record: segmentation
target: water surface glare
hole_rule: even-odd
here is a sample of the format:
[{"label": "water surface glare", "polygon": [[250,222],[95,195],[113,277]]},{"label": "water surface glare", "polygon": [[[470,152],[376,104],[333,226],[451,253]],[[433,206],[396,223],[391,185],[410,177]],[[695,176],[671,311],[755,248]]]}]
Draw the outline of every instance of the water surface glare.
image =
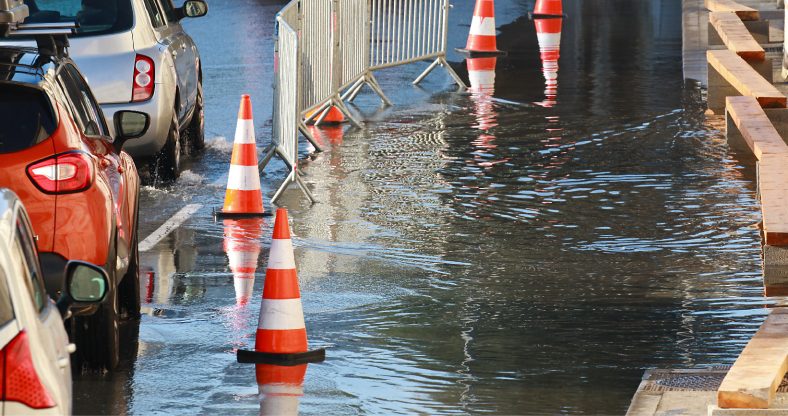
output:
[{"label": "water surface glare", "polygon": [[[360,95],[355,107],[368,121],[365,130],[331,127],[313,130],[326,152],[305,155],[301,171],[320,203],[309,206],[295,188],[279,202],[290,210],[303,303],[311,345],[328,347],[327,362],[308,366],[299,405],[301,414],[624,414],[645,369],[699,367],[732,363],[767,311],[761,283],[759,221],[752,163],[730,152],[723,134],[703,117],[702,90],[682,80],[680,0],[566,0],[559,59],[541,62],[535,23],[523,17],[533,2],[499,0],[499,47],[510,52],[496,61],[494,84],[457,94],[444,74],[435,72],[420,89],[408,84],[425,67],[418,65],[383,71],[376,75],[397,106],[383,110],[371,94]],[[253,345],[272,221],[262,223],[262,243],[248,250],[260,254],[250,303],[239,302],[230,268],[227,230],[209,218],[209,208],[221,205],[229,148],[216,139],[178,187],[142,191],[147,219],[165,217],[188,201],[208,207],[142,259],[157,276],[147,295],[133,369],[99,383],[84,375],[76,384],[82,413],[110,409],[138,414],[258,414],[261,409],[254,367],[235,363],[234,349]],[[224,52],[206,30],[194,30],[205,57],[206,77],[232,91],[249,86],[261,104],[270,80],[258,83],[253,74],[266,72],[262,57],[246,57],[233,77],[222,78]],[[216,136],[233,137],[236,96],[224,97],[215,85],[207,125]],[[279,4],[211,2],[214,20],[240,9],[250,21],[270,21]],[[450,46],[463,46],[473,2],[460,2],[452,12]],[[256,109],[259,146],[268,144],[270,108]],[[268,169],[262,179],[268,192],[282,179],[284,170]],[[467,78],[467,64],[453,54],[458,71]],[[98,395],[115,400],[109,409],[95,402]],[[113,391],[94,393],[109,384]]]}]

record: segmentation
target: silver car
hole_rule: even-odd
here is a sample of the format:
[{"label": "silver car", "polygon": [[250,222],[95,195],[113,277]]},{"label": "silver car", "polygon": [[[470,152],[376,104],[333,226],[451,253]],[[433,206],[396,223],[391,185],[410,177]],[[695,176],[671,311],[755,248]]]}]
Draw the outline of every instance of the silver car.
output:
[{"label": "silver car", "polygon": [[152,174],[161,179],[174,180],[179,176],[181,155],[201,149],[204,145],[204,117],[200,58],[196,45],[179,23],[182,18],[205,16],[209,8],[204,0],[188,0],[180,7],[175,7],[171,0],[23,0],[29,8],[30,15],[24,22],[29,23],[76,21],[79,25],[78,32],[70,37],[69,55],[79,66],[101,106],[107,119],[112,120],[116,111],[133,110],[150,114],[151,125],[146,135],[127,144],[124,149],[136,159],[150,161]]}]

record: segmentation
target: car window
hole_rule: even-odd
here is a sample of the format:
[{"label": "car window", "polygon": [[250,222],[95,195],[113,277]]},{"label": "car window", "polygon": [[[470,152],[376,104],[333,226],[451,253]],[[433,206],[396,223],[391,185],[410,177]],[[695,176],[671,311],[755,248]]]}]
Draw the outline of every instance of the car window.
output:
[{"label": "car window", "polygon": [[4,270],[0,267],[0,327],[5,325],[14,319],[13,305],[11,297],[9,292],[7,280]]},{"label": "car window", "polygon": [[131,0],[23,0],[30,10],[30,16],[24,20],[28,23],[77,22],[79,26],[76,34],[72,37],[93,36],[117,33],[131,30],[133,23],[133,13]]},{"label": "car window", "polygon": [[108,135],[107,127],[104,120],[103,113],[94,98],[87,84],[75,68],[71,65],[66,65],[60,76],[61,85],[67,94],[67,98],[72,106],[76,114],[77,122],[85,135],[91,136],[104,135]]},{"label": "car window", "polygon": [[0,83],[0,153],[10,153],[26,149],[47,139],[56,129],[56,122],[51,105],[47,96],[43,91],[28,87],[17,85]]},{"label": "car window", "polygon": [[143,0],[147,11],[150,18],[151,23],[154,28],[160,28],[166,24],[163,14],[156,0]]},{"label": "car window", "polygon": [[22,266],[23,277],[31,295],[34,305],[39,312],[43,310],[46,305],[47,296],[42,278],[39,261],[35,247],[35,243],[29,232],[25,222],[21,219],[17,221],[17,231],[12,250]]},{"label": "car window", "polygon": [[161,0],[160,3],[165,14],[169,22],[175,22],[178,20],[175,13],[175,8],[172,0]]}]

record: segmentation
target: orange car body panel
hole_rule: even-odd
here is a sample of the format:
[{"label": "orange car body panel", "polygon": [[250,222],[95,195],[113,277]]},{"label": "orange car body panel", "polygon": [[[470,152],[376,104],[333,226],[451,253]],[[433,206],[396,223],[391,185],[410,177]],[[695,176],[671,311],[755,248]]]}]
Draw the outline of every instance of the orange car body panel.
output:
[{"label": "orange car body panel", "polygon": [[[138,177],[134,163],[126,153],[114,154],[110,144],[100,138],[90,138],[83,135],[65,109],[53,101],[53,105],[58,113],[58,125],[54,133],[47,139],[31,148],[8,154],[0,154],[0,187],[8,187],[18,194],[27,209],[38,240],[39,251],[56,253],[69,260],[81,260],[101,265],[116,266],[110,255],[116,224],[120,225],[118,232],[118,256],[123,264],[127,264],[129,239],[135,219],[134,212],[137,202]],[[79,151],[89,154],[94,163],[94,178],[90,187],[84,191],[54,195],[45,193],[38,189],[27,174],[27,166],[57,154]]]}]

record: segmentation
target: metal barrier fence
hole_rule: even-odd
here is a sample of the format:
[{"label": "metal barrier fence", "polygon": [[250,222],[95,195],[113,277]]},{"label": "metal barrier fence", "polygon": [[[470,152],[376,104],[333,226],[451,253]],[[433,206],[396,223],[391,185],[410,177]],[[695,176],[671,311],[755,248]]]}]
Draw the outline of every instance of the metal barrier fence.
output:
[{"label": "metal barrier fence", "polygon": [[321,123],[334,106],[355,126],[363,126],[347,109],[344,101],[352,101],[366,85],[370,87],[387,106],[391,104],[373,74],[375,70],[427,60],[434,60],[427,69],[412,82],[417,85],[437,66],[443,66],[459,86],[465,88],[464,83],[448,64],[446,57],[448,26],[449,0],[292,0],[277,14],[276,23],[273,132],[272,144],[267,148],[259,166],[263,170],[275,153],[290,167],[290,173],[272,199],[276,200],[291,182],[297,182],[310,200],[315,201],[297,172],[299,131],[320,152],[320,147],[306,128],[308,122]]}]

